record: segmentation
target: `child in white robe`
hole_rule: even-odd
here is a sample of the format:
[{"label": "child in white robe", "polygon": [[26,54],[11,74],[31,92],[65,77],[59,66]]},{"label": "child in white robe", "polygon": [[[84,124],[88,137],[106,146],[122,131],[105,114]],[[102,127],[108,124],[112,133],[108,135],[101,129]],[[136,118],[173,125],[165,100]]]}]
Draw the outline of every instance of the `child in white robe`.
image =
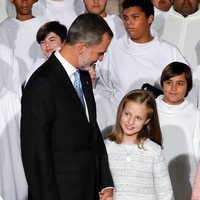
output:
[{"label": "child in white robe", "polygon": [[[186,62],[184,58],[176,47],[158,38],[156,32],[150,29],[151,23],[153,22],[154,10],[151,0],[126,0],[122,2],[123,12],[123,20],[127,33],[117,41],[113,42],[104,56],[103,61],[97,63],[97,82],[95,91],[97,96],[97,120],[99,124],[102,124],[100,128],[102,131],[108,126],[113,125],[119,103],[124,95],[131,90],[141,88],[142,85],[147,82],[153,85],[159,86],[159,80],[161,72],[166,65],[174,61]],[[109,121],[100,121],[105,115],[109,116]],[[108,107],[107,112],[101,112],[101,110],[107,110],[101,107]]]},{"label": "child in white robe", "polygon": [[112,42],[120,38],[126,34],[126,33],[122,19],[117,15],[115,14],[109,14],[106,10],[107,0],[99,1],[83,0],[83,2],[85,6],[85,12],[97,14],[104,18],[105,20],[108,24],[112,31],[114,35]]},{"label": "child in white robe", "polygon": [[36,35],[36,38],[39,45],[44,55],[44,58],[37,58],[33,66],[29,71],[26,78],[26,84],[27,82],[31,76],[37,69],[39,67],[49,58],[54,51],[63,46],[66,40],[67,32],[67,28],[63,25],[61,24],[57,21],[50,21],[41,26],[38,31]]},{"label": "child in white robe", "polygon": [[114,193],[114,200],[155,200],[157,199],[162,200],[173,200],[173,194],[170,180],[166,164],[163,155],[161,145],[162,147],[162,138],[158,118],[155,99],[152,93],[142,90],[133,90],[123,98],[118,108],[116,123],[112,131],[108,136],[105,142],[108,155],[109,165],[113,179],[115,188]]},{"label": "child in white robe", "polygon": [[36,16],[43,16],[47,18],[51,21],[58,21],[63,24],[68,28],[69,28],[72,23],[78,15],[82,13],[84,9],[84,6],[82,0],[38,0],[33,6],[33,15]]},{"label": "child in white robe", "polygon": [[4,86],[0,91],[0,196],[5,200],[26,200],[28,193],[28,189],[21,158],[20,135],[20,122],[21,110],[20,97],[15,93],[6,89]]},{"label": "child in white robe", "polygon": [[16,13],[16,17],[7,17],[0,25],[0,41],[4,44],[10,48],[14,50],[14,52],[19,64],[19,68],[20,78],[21,84],[24,83],[27,73],[32,66],[36,58],[40,58],[43,57],[40,47],[37,43],[35,37],[38,30],[41,26],[49,20],[42,16],[34,17],[32,14],[32,6],[35,0],[32,0],[27,3],[23,1],[18,1],[14,0],[13,3],[15,5]]},{"label": "child in white robe", "polygon": [[200,111],[190,102],[185,98],[191,89],[192,87],[192,73],[190,67],[183,63],[177,62],[173,62],[166,66],[162,73],[161,78],[161,85],[163,89],[164,95],[159,96],[156,100],[161,129],[163,137],[163,148],[164,156],[168,164],[169,173],[171,179],[175,197],[176,200],[187,200],[191,198],[191,189],[194,181],[194,177],[197,163],[199,159],[200,155]]}]

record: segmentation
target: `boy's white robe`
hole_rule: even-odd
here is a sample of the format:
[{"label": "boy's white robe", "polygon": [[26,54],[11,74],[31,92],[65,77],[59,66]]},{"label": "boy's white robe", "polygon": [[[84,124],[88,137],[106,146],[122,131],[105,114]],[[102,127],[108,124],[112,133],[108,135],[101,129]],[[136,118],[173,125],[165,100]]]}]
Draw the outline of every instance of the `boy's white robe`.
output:
[{"label": "boy's white robe", "polygon": [[1,44],[1,41],[0,44],[0,91],[2,87],[6,87],[8,89],[15,92],[20,96],[21,96],[21,84],[19,74],[19,68],[17,60],[14,55],[14,53],[10,48],[5,45]]},{"label": "boy's white robe", "polygon": [[163,139],[163,150],[164,156],[167,162],[172,184],[175,195],[175,199],[186,200],[190,199],[191,195],[191,188],[193,184],[196,167],[198,161],[200,156],[200,112],[192,103],[185,99],[184,102],[178,105],[169,105],[163,101],[163,95],[160,95],[156,100],[159,118]]},{"label": "boy's white robe", "polygon": [[48,21],[47,19],[41,16],[39,17],[33,18],[29,20],[21,21],[20,21],[15,18],[9,17],[3,21],[0,25],[0,41],[7,46],[14,50],[15,55],[18,60],[19,66],[20,78],[22,84],[25,80],[28,70],[32,67],[34,62],[37,58],[44,57],[41,50],[39,45],[36,40],[36,34],[38,30],[42,25]]},{"label": "boy's white robe", "polygon": [[187,99],[195,105],[195,108],[196,106],[199,110],[200,108],[200,66],[197,66],[197,68],[193,70],[192,71],[193,86],[189,93],[187,97]]},{"label": "boy's white robe", "polygon": [[83,0],[65,0],[61,1],[45,0],[39,0],[35,3],[34,4],[32,10],[34,16],[40,16],[40,15],[44,16],[50,20],[53,21],[55,20],[60,22],[62,24],[69,28],[71,24],[75,19],[78,15],[82,13],[84,9],[84,5],[82,1]]},{"label": "boy's white robe", "polygon": [[[200,10],[199,10],[192,14],[187,16],[188,17],[183,17],[180,13],[176,12],[172,6],[169,11],[163,14],[164,20],[162,27],[163,30],[159,32],[161,33],[160,37],[178,47],[181,52],[185,57],[187,61],[194,70],[198,65],[200,65],[200,36],[199,38],[200,33],[200,29],[198,28],[200,23]],[[156,17],[155,20],[156,22]]]},{"label": "boy's white robe", "polygon": [[113,40],[111,41],[116,40],[120,38],[126,34],[126,32],[122,19],[118,16],[114,14],[110,15],[109,14],[105,17],[104,18],[105,20],[108,24],[112,31],[114,35]]},{"label": "boy's white robe", "polygon": [[44,58],[39,58],[37,59],[36,60],[36,61],[33,66],[29,71],[26,77],[26,79],[25,84],[26,84],[34,72],[47,60]]},{"label": "boy's white robe", "polygon": [[154,19],[151,25],[151,28],[155,30],[159,36],[162,35],[163,27],[164,19],[163,15],[165,12],[158,9],[154,6]]},{"label": "boy's white robe", "polygon": [[[97,119],[100,124],[102,124],[100,128],[103,129],[108,126],[114,123],[117,109],[119,103],[124,95],[131,90],[140,88],[145,83],[147,83],[160,86],[159,81],[162,71],[166,65],[170,63],[175,61],[186,62],[181,54],[175,46],[173,46],[166,42],[159,40],[155,32],[151,34],[153,34],[154,38],[152,41],[144,44],[139,44],[132,41],[126,34],[118,40],[112,43],[107,52],[104,56],[103,61],[97,63],[97,82],[95,90],[96,95],[97,107]],[[106,121],[102,122],[99,121],[101,119],[106,119],[105,115],[109,116],[109,122]],[[107,113],[101,111],[102,107],[106,107]]]},{"label": "boy's white robe", "polygon": [[27,189],[27,184],[22,163],[21,155],[20,140],[20,111],[21,113],[20,99],[18,95],[4,88],[2,88],[0,92],[0,196],[5,200],[26,200],[28,192]]}]

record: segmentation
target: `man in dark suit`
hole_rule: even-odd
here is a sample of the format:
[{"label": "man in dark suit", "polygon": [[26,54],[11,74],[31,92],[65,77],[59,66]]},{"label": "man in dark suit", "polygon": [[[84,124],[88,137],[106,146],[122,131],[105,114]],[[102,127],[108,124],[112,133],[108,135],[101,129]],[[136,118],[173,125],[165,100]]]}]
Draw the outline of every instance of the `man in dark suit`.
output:
[{"label": "man in dark suit", "polygon": [[[96,121],[96,111],[94,97],[93,97],[91,80],[87,70],[89,66],[99,60],[101,61],[110,43],[113,36],[112,32],[104,19],[95,14],[81,14],[72,24],[68,32],[66,43],[60,50],[55,52],[51,56],[31,77],[24,90],[22,98],[21,137],[22,157],[26,176],[28,183],[29,200],[94,200],[99,199],[98,193],[101,191],[101,199],[113,199],[113,194],[112,188],[113,184],[111,174],[109,169],[107,155],[102,137]],[[75,89],[75,72],[79,72],[82,85],[83,95],[83,103],[82,103]]]}]

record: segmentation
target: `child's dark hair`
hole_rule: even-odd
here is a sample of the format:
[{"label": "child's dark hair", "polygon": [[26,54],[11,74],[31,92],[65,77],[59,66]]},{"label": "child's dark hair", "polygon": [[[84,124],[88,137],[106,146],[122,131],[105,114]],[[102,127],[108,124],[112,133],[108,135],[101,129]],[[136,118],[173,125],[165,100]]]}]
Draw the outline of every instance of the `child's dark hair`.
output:
[{"label": "child's dark hair", "polygon": [[67,33],[67,28],[63,25],[61,24],[57,21],[52,21],[48,22],[41,26],[38,31],[36,37],[38,43],[40,44],[42,40],[43,41],[46,38],[49,33],[52,32],[56,34],[60,37],[62,43],[64,43],[66,41]]},{"label": "child's dark hair", "polygon": [[124,97],[121,101],[118,108],[117,114],[116,123],[111,133],[109,135],[108,133],[108,138],[112,141],[114,141],[119,144],[122,142],[123,136],[123,132],[120,123],[121,115],[126,103],[129,102],[135,102],[141,104],[145,104],[148,109],[147,118],[151,120],[148,123],[144,125],[142,129],[137,136],[138,144],[139,145],[144,143],[142,142],[148,138],[161,146],[162,146],[162,138],[160,126],[158,118],[157,109],[155,100],[154,96],[151,92],[143,90],[138,89],[130,92],[126,95]]},{"label": "child's dark hair", "polygon": [[187,90],[185,96],[186,97],[191,89],[192,89],[193,83],[192,79],[192,75],[191,68],[187,65],[185,63],[179,62],[172,62],[166,66],[162,72],[161,77],[160,83],[163,88],[164,81],[168,80],[173,77],[178,76],[182,74],[184,74],[187,82]]},{"label": "child's dark hair", "polygon": [[124,12],[124,9],[128,9],[127,8],[136,6],[141,8],[144,13],[145,13],[146,17],[150,17],[148,16],[153,15],[154,17],[154,6],[151,0],[124,0],[122,4],[122,8]]}]

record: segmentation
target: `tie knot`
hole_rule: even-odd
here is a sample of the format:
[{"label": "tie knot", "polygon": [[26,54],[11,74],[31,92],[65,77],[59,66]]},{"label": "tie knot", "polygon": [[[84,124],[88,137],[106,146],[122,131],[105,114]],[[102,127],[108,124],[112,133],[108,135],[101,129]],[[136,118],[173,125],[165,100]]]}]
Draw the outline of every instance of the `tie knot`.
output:
[{"label": "tie knot", "polygon": [[76,70],[73,74],[75,78],[76,79],[80,79],[80,75],[79,70]]},{"label": "tie knot", "polygon": [[85,108],[83,96],[82,86],[80,78],[80,74],[79,70],[76,70],[73,74],[75,79],[74,82],[74,87],[81,101],[81,103],[82,103],[84,108]]}]

